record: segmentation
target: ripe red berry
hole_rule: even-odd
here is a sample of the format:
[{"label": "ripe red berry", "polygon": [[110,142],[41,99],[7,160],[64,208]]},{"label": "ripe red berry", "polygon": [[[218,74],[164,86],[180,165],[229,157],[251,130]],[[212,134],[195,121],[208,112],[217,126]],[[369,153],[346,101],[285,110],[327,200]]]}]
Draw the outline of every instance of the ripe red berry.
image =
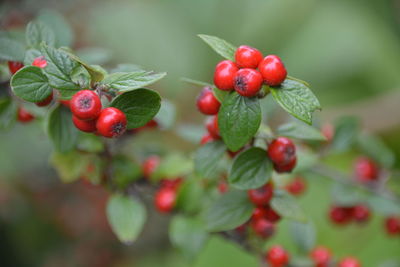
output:
[{"label": "ripe red berry", "polygon": [[283,63],[279,57],[275,55],[268,55],[261,61],[258,67],[260,72],[261,73],[265,83],[270,86],[277,86],[279,85],[286,79],[287,73],[286,69]]},{"label": "ripe red berry", "polygon": [[348,257],[344,258],[339,262],[338,267],[361,267],[361,265],[357,259],[352,257]]},{"label": "ripe red berry", "polygon": [[259,237],[266,238],[270,237],[274,234],[275,230],[275,225],[271,222],[267,220],[264,218],[258,218],[260,219],[251,220],[251,226],[253,230]]},{"label": "ripe red berry", "polygon": [[263,79],[261,75],[257,70],[248,68],[238,70],[235,76],[234,87],[234,88],[240,95],[248,97],[251,97],[256,95],[262,87]]},{"label": "ripe red berry", "polygon": [[327,142],[333,141],[332,140],[334,136],[334,128],[332,124],[328,123],[327,123],[323,125],[321,129],[322,134],[324,135],[327,140]]},{"label": "ripe red berry", "polygon": [[281,218],[281,216],[272,209],[272,206],[271,208],[268,204],[268,206],[266,206],[266,211],[265,218],[269,221],[274,222],[272,223],[278,222]]},{"label": "ripe red berry", "polygon": [[76,128],[84,132],[89,132],[87,133],[95,132],[96,130],[96,120],[82,120],[73,115],[72,116],[72,120]]},{"label": "ripe red berry", "polygon": [[353,212],[353,208],[351,207],[342,207],[335,206],[331,207],[329,215],[332,222],[339,225],[342,225],[350,222],[352,218]]},{"label": "ripe red berry", "polygon": [[49,105],[53,99],[53,93],[51,93],[47,98],[40,102],[35,103],[37,106],[42,107]]},{"label": "ripe red berry", "polygon": [[263,218],[265,218],[267,213],[267,211],[266,207],[262,206],[257,206],[259,207],[255,207],[253,211],[251,219],[253,220],[257,220]]},{"label": "ripe red berry", "polygon": [[209,133],[207,133],[204,135],[203,136],[200,141],[200,144],[203,145],[209,142],[211,142],[215,140]]},{"label": "ripe red berry", "polygon": [[214,85],[221,90],[233,90],[234,88],[234,79],[236,74],[238,70],[238,68],[235,63],[229,60],[224,60],[217,64],[214,75]]},{"label": "ripe red berry", "polygon": [[266,256],[266,261],[273,267],[281,267],[287,265],[289,261],[289,256],[287,252],[280,246],[278,245],[274,245],[276,246],[273,246],[267,251]]},{"label": "ripe red berry", "polygon": [[318,246],[311,251],[310,256],[314,263],[314,266],[317,267],[328,267],[331,259],[331,253],[327,248],[320,246]]},{"label": "ripe red berry", "polygon": [[73,114],[80,119],[85,120],[91,120],[96,119],[99,115],[101,111],[102,105],[99,97],[94,91],[88,90],[81,90],[76,93],[70,100],[70,107]]},{"label": "ripe red berry", "polygon": [[127,119],[125,114],[120,110],[113,107],[109,107],[102,110],[97,120],[96,126],[97,130],[102,136],[110,138],[119,137],[125,132],[127,123]]},{"label": "ripe red berry", "polygon": [[23,67],[24,67],[23,63],[22,62],[12,61],[8,61],[8,64],[9,70],[11,74],[15,74],[17,71]]},{"label": "ripe red berry", "polygon": [[213,90],[209,87],[204,87],[200,94],[197,98],[197,102],[196,102],[198,110],[201,112],[206,115],[214,115],[218,113],[220,107],[220,103],[214,95]]},{"label": "ripe red berry", "polygon": [[253,68],[253,69],[257,68],[263,57],[261,52],[257,49],[249,46],[243,45],[239,47],[238,47],[235,53],[235,62],[239,68]]},{"label": "ripe red berry", "polygon": [[297,177],[285,186],[286,190],[293,195],[297,195],[296,196],[300,195],[305,191],[306,187],[305,180],[300,177]]},{"label": "ripe red berry", "polygon": [[371,213],[370,215],[370,211],[368,207],[364,205],[356,205],[353,209],[353,217],[355,221],[359,223],[363,223],[369,220]]},{"label": "ripe red berry", "polygon": [[400,234],[400,217],[390,216],[385,219],[385,228],[387,233],[391,236],[393,236],[397,234]]},{"label": "ripe red berry", "polygon": [[176,190],[172,188],[167,187],[163,187],[156,193],[155,198],[155,203],[154,201],[155,206],[158,211],[163,213],[167,213],[171,212],[175,205],[176,199]]},{"label": "ripe red berry", "polygon": [[252,203],[253,203],[258,206],[263,206],[268,204],[272,198],[273,194],[273,185],[270,183],[268,183],[263,186],[257,189],[252,189],[248,191],[248,195]]},{"label": "ripe red berry", "polygon": [[355,167],[355,174],[357,178],[361,181],[366,182],[376,180],[378,177],[379,171],[378,167],[375,162],[368,158],[364,157],[361,157],[356,160]]},{"label": "ripe red berry", "polygon": [[156,170],[160,163],[160,159],[158,156],[154,155],[153,156],[149,156],[143,163],[142,166],[142,170],[144,177],[149,178],[155,170]]},{"label": "ripe red berry", "polygon": [[278,165],[284,165],[288,164],[293,161],[293,160],[296,156],[296,148],[294,144],[291,140],[291,139],[284,137],[279,137],[275,139],[269,144],[267,153],[272,162]]},{"label": "ripe red berry", "polygon": [[26,123],[32,121],[35,117],[25,109],[23,107],[19,107],[17,113],[17,119],[19,122]]},{"label": "ripe red berry", "polygon": [[218,123],[218,117],[219,116],[215,115],[208,119],[207,119],[206,123],[206,127],[208,131],[209,134],[215,139],[219,139],[220,137]]},{"label": "ripe red berry", "polygon": [[228,184],[226,182],[222,181],[220,183],[219,181],[218,187],[218,191],[222,194],[227,192],[228,190]]},{"label": "ripe red berry", "polygon": [[32,63],[32,66],[36,66],[40,68],[45,68],[47,65],[47,60],[43,57],[45,56],[40,56],[36,58],[35,58]]},{"label": "ripe red berry", "polygon": [[290,172],[295,168],[297,161],[297,157],[295,156],[290,162],[286,164],[280,165],[274,163],[274,170],[279,173],[286,173]]}]

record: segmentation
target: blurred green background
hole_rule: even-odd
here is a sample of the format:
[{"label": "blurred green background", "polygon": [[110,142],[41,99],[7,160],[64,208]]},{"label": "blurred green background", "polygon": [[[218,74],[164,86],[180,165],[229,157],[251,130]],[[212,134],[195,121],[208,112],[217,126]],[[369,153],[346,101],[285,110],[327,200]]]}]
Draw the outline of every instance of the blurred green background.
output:
[{"label": "blurred green background", "polygon": [[[202,117],[195,109],[195,98],[200,89],[181,82],[180,77],[186,77],[211,82],[214,66],[221,58],[195,35],[201,33],[219,36],[236,45],[246,44],[259,48],[264,54],[278,54],[283,59],[290,75],[308,81],[324,108],[317,116],[320,121],[332,121],[343,114],[360,116],[364,130],[381,135],[400,158],[400,89],[400,0],[230,0],[65,0],[61,1],[11,0],[2,1],[0,8],[2,29],[19,28],[45,9],[53,9],[64,15],[73,28],[75,35],[75,47],[81,50],[90,47],[104,48],[104,58],[95,57],[92,62],[101,63],[110,55],[110,67],[117,63],[133,63],[155,71],[167,71],[169,76],[152,87],[177,105],[179,123],[201,123]],[[51,149],[40,123],[24,126],[15,126],[12,131],[0,134],[0,266],[208,266],[259,266],[258,260],[219,238],[212,239],[194,262],[189,262],[171,247],[167,238],[168,217],[150,213],[151,220],[138,242],[129,246],[120,245],[112,235],[104,218],[103,206],[107,193],[88,185],[62,185],[47,162]],[[367,226],[336,229],[325,219],[329,203],[329,181],[320,177],[309,176],[309,192],[299,200],[318,228],[318,242],[331,248],[338,257],[353,255],[359,257],[365,266],[377,266],[390,259],[400,260],[400,239],[388,239],[383,231],[382,218],[377,214]],[[190,150],[195,146],[167,134],[160,138],[150,134],[146,139],[151,142],[168,141],[167,147]],[[288,236],[287,225],[284,221],[279,227],[279,234],[270,242],[284,244],[293,253],[297,253]],[[333,161],[340,167],[352,158],[342,154],[339,160]]]}]

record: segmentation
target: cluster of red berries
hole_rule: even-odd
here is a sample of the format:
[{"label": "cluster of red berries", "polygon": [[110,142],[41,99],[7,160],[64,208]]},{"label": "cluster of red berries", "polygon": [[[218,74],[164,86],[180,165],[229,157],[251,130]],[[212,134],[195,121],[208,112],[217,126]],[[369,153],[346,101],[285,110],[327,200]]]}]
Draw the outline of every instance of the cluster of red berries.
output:
[{"label": "cluster of red berries", "polygon": [[238,48],[235,53],[235,62],[228,60],[224,60],[217,64],[214,74],[214,84],[218,89],[227,91],[236,90],[241,95],[247,97],[252,97],[258,94],[264,82],[268,86],[278,86],[286,79],[287,73],[285,66],[279,57],[275,55],[269,55],[264,58],[261,52],[255,48],[243,45]]},{"label": "cluster of red berries", "polygon": [[329,216],[332,222],[338,225],[344,225],[354,221],[357,223],[363,223],[367,222],[370,218],[371,214],[370,210],[366,205],[360,204],[359,205],[351,206],[332,206],[329,212]]},{"label": "cluster of red berries", "polygon": [[[175,179],[162,179],[160,182],[160,187],[157,191],[155,195],[154,201],[154,205],[157,210],[162,213],[170,213],[174,208],[176,203],[177,197],[177,193],[182,182],[182,178],[177,178]],[[160,164],[160,158],[157,156],[150,156],[143,162],[142,167],[142,171],[143,175],[146,179],[150,179],[151,176]]]},{"label": "cluster of red berries", "polygon": [[400,236],[400,216],[390,216],[385,219],[385,228],[388,235],[393,236]]}]

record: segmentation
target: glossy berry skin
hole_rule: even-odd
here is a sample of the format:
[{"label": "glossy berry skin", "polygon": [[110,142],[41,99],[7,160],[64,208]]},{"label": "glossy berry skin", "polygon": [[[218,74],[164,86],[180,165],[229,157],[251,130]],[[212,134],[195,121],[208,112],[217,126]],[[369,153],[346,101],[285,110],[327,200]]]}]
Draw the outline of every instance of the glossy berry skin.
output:
[{"label": "glossy berry skin", "polygon": [[268,147],[267,153],[272,162],[276,164],[277,165],[284,165],[288,164],[294,160],[292,159],[296,157],[296,149],[295,145],[292,141],[291,139],[284,137],[278,137],[271,142]]},{"label": "glossy berry skin", "polygon": [[262,238],[266,238],[270,237],[274,234],[275,230],[275,225],[271,222],[267,220],[264,218],[260,218],[258,219],[252,220],[250,225],[253,230],[257,235],[258,236]]},{"label": "glossy berry skin", "polygon": [[51,93],[47,98],[40,102],[35,103],[37,106],[42,107],[49,105],[53,99],[53,93]]},{"label": "glossy berry skin", "polygon": [[268,206],[266,206],[266,209],[265,218],[271,222],[275,223],[279,221],[281,218],[281,216],[272,209],[272,206],[271,208],[268,204]]},{"label": "glossy berry skin", "polygon": [[270,86],[277,86],[281,84],[286,78],[287,76],[287,72],[285,67],[283,63],[279,57],[275,55],[268,55],[261,61],[258,67],[259,70],[263,78],[264,82],[264,83]]},{"label": "glossy berry skin", "polygon": [[41,68],[45,68],[47,65],[47,60],[43,57],[45,56],[40,56],[36,58],[35,58],[32,63],[32,66],[35,66]]},{"label": "glossy berry skin", "polygon": [[206,133],[207,134],[203,135],[200,141],[200,144],[203,145],[209,142],[211,142],[215,140],[213,136],[210,135],[212,134]]},{"label": "glossy berry skin", "polygon": [[267,210],[266,207],[262,206],[257,206],[259,207],[255,207],[253,211],[251,219],[253,220],[257,220],[260,219],[265,218],[267,214]]},{"label": "glossy berry skin", "polygon": [[297,177],[285,186],[286,190],[291,194],[297,196],[303,194],[306,188],[306,185],[305,180],[300,177]]},{"label": "glossy berry skin", "polygon": [[24,67],[23,63],[22,62],[12,61],[8,61],[8,67],[11,74],[15,74],[17,71],[23,67]]},{"label": "glossy berry skin", "polygon": [[200,94],[197,98],[197,102],[196,103],[198,110],[202,113],[206,115],[216,115],[218,112],[220,107],[220,103],[216,98],[211,88],[209,87],[204,87]]},{"label": "glossy berry skin", "polygon": [[70,100],[70,108],[73,114],[77,117],[82,120],[92,120],[97,118],[100,114],[102,106],[99,96],[93,91],[89,90],[81,90],[76,93]]},{"label": "glossy berry skin", "polygon": [[158,156],[154,155],[153,156],[149,156],[143,163],[142,166],[142,170],[144,177],[148,178],[152,175],[159,165],[160,163],[160,159]]},{"label": "glossy berry skin", "polygon": [[113,107],[109,107],[102,110],[98,118],[97,119],[96,126],[98,133],[105,137],[110,138],[118,137],[122,135],[126,130],[127,120],[126,115],[120,110]]},{"label": "glossy berry skin", "polygon": [[162,213],[168,213],[172,211],[175,205],[176,199],[176,190],[172,188],[167,187],[163,187],[156,193],[155,197],[155,201],[154,203],[157,210]]},{"label": "glossy berry skin", "polygon": [[344,258],[339,262],[338,267],[361,267],[361,265],[359,261],[355,258],[351,257],[347,257],[345,258]]},{"label": "glossy berry skin", "polygon": [[267,184],[257,189],[254,189],[248,190],[248,195],[251,202],[258,206],[263,206],[268,204],[272,198],[273,194],[273,186],[271,183],[267,183]]},{"label": "glossy berry skin", "polygon": [[338,225],[343,225],[348,223],[351,221],[353,213],[353,208],[351,207],[344,207],[332,206],[330,210],[329,215],[332,222]]},{"label": "glossy berry skin", "polygon": [[261,88],[262,87],[263,79],[261,75],[257,70],[248,68],[244,68],[237,71],[234,81],[234,88],[236,92],[243,96],[247,97],[251,97],[257,95],[257,94]]},{"label": "glossy berry skin", "polygon": [[234,89],[234,79],[237,72],[239,70],[235,63],[229,60],[224,60],[217,64],[214,74],[214,83],[217,88],[221,90],[224,90],[229,91]]},{"label": "glossy berry skin", "polygon": [[398,217],[390,216],[385,219],[385,228],[388,235],[392,236],[400,234],[400,217]]},{"label": "glossy berry skin", "polygon": [[297,157],[295,156],[290,162],[286,164],[280,165],[274,163],[274,170],[278,173],[289,173],[295,168],[297,161]]},{"label": "glossy berry skin", "polygon": [[257,49],[246,45],[241,45],[243,46],[238,47],[235,53],[235,61],[236,65],[240,68],[249,68],[256,69],[263,58],[263,57],[262,53]]},{"label": "glossy berry skin", "polygon": [[212,116],[214,117],[209,118],[206,122],[206,127],[208,131],[209,134],[215,139],[219,139],[220,137],[218,123],[218,116],[216,115]]},{"label": "glossy berry skin", "polygon": [[95,132],[96,130],[96,120],[82,120],[73,115],[72,116],[72,120],[76,128],[84,132],[89,132],[87,133]]},{"label": "glossy berry skin", "polygon": [[26,123],[32,121],[35,117],[25,109],[23,107],[19,107],[17,111],[17,119],[19,122]]},{"label": "glossy berry skin", "polygon": [[379,174],[379,170],[378,167],[375,162],[368,158],[364,157],[361,157],[356,160],[355,167],[355,174],[357,178],[361,181],[366,182],[374,181],[374,180],[378,179]]},{"label": "glossy berry skin", "polygon": [[267,251],[266,256],[266,261],[273,267],[282,267],[287,265],[289,261],[289,256],[287,252],[280,246],[278,245],[274,245],[276,246],[273,246]]},{"label": "glossy berry skin", "polygon": [[364,205],[356,205],[353,209],[353,218],[356,222],[361,223],[367,222],[369,220],[371,213],[370,215],[370,211],[368,207]]},{"label": "glossy berry skin", "polygon": [[331,253],[327,248],[320,246],[318,246],[311,251],[310,256],[314,263],[314,266],[317,267],[328,267],[332,256],[331,257]]}]

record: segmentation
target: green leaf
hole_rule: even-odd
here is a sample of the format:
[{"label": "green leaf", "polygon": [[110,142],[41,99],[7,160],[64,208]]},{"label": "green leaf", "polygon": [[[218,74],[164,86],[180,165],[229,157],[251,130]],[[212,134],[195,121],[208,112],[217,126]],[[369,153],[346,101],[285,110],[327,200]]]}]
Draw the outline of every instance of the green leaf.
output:
[{"label": "green leaf", "polygon": [[74,94],[78,89],[80,89],[78,85],[73,82],[71,76],[73,70],[79,66],[77,62],[72,60],[69,55],[65,52],[51,47],[43,44],[41,46],[41,52],[47,61],[47,66],[43,69],[48,77],[50,85],[55,88],[60,90],[60,92],[63,96],[68,95]]},{"label": "green leaf", "polygon": [[37,49],[31,48],[32,49],[28,49],[25,53],[24,61],[23,62],[25,66],[27,66],[32,65],[33,61],[38,57],[42,56],[41,52]]},{"label": "green leaf", "polygon": [[37,48],[39,47],[41,43],[44,43],[50,46],[54,46],[55,44],[55,35],[52,29],[41,21],[32,21],[27,25],[26,32],[26,40],[28,45],[32,47]]},{"label": "green leaf", "polygon": [[78,135],[78,131],[72,122],[72,116],[70,110],[61,105],[51,111],[48,120],[47,128],[48,134],[53,144],[57,151],[64,153],[72,150],[75,146],[77,139]]},{"label": "green leaf", "polygon": [[304,223],[297,222],[295,221],[291,221],[290,224],[290,229],[291,235],[295,244],[296,244],[299,249],[305,253],[307,253],[312,249],[315,247],[316,241],[316,233],[314,225],[312,222]]},{"label": "green leaf", "polygon": [[342,206],[352,207],[358,203],[363,202],[362,196],[361,196],[359,191],[354,187],[350,186],[346,184],[338,183],[336,183],[332,188],[331,190],[332,198],[335,204]]},{"label": "green leaf", "polygon": [[193,164],[191,159],[184,155],[177,153],[172,153],[163,158],[160,164],[156,169],[151,176],[152,181],[157,181],[161,179],[170,178],[182,177],[187,175],[192,172],[193,168]]},{"label": "green leaf", "polygon": [[112,161],[113,173],[113,178],[114,176],[113,182],[118,185],[119,188],[124,189],[131,183],[141,177],[141,167],[137,164],[131,159],[126,156],[122,155],[118,155],[113,157]]},{"label": "green leaf", "polygon": [[202,185],[202,180],[191,177],[183,182],[180,186],[178,192],[176,204],[176,209],[185,213],[194,213],[199,210],[203,206],[203,202],[198,200],[204,198],[204,188]]},{"label": "green leaf", "polygon": [[218,88],[214,87],[212,87],[213,93],[214,95],[221,104],[224,101],[225,97],[229,95],[229,91],[227,91],[219,90]]},{"label": "green leaf", "polygon": [[43,10],[38,17],[38,20],[46,24],[47,26],[51,28],[55,35],[55,38],[57,47],[64,46],[71,46],[73,41],[73,32],[67,21],[65,19],[61,14],[53,10]]},{"label": "green leaf", "polygon": [[393,152],[379,137],[366,134],[362,134],[358,136],[357,143],[360,148],[365,154],[374,159],[382,165],[387,168],[391,168],[395,161],[395,156]]},{"label": "green leaf", "polygon": [[82,60],[77,56],[71,53],[67,52],[66,52],[71,58],[83,66],[88,72],[91,78],[92,82],[99,82],[103,80],[105,75],[104,75],[103,71],[98,70],[95,66],[92,66]]},{"label": "green leaf", "polygon": [[6,129],[12,126],[16,120],[17,114],[17,107],[11,98],[0,98],[0,129]]},{"label": "green leaf", "polygon": [[59,153],[55,152],[51,155],[50,160],[51,163],[56,170],[60,178],[64,183],[68,183],[73,182],[79,179],[84,170],[86,169],[88,162],[87,160],[88,158],[76,151],[72,151],[68,153]]},{"label": "green leaf", "polygon": [[110,224],[113,231],[121,242],[128,243],[135,241],[142,229],[146,220],[147,213],[145,208],[142,203],[129,197],[118,194],[113,194],[108,201],[106,211],[108,220]]},{"label": "green leaf", "polygon": [[376,196],[372,195],[367,198],[368,205],[375,211],[385,216],[391,216],[396,214],[400,214],[400,206],[398,202],[380,196]]},{"label": "green leaf", "polygon": [[198,219],[190,217],[186,217],[181,215],[176,215],[172,220],[170,224],[169,231],[169,236],[172,244],[185,254],[190,259],[195,257],[201,250],[204,246],[208,238],[208,234],[205,229],[204,224]]},{"label": "green leaf", "polygon": [[253,147],[239,154],[235,159],[230,170],[228,180],[231,185],[239,189],[244,190],[259,188],[261,186],[265,184],[270,180],[272,173],[272,164],[267,156],[267,152],[261,148]]},{"label": "green leaf", "polygon": [[312,115],[314,111],[321,108],[320,104],[318,100],[311,90],[305,85],[297,81],[287,79],[278,87],[271,87],[270,89],[272,94],[274,98],[280,105],[284,109],[289,113],[300,120],[312,125]]},{"label": "green leaf", "polygon": [[146,125],[156,114],[159,110],[161,106],[161,99],[158,93],[154,91],[142,88],[129,92],[123,94],[115,98],[111,104],[111,106],[119,109],[124,112],[127,117],[128,122],[127,129],[136,128]]},{"label": "green leaf", "polygon": [[102,84],[106,85],[121,92],[125,92],[137,89],[151,84],[156,82],[164,77],[167,73],[158,73],[142,71],[135,72],[126,72],[128,73],[123,72],[113,73],[107,76],[102,82]]},{"label": "green leaf", "polygon": [[275,190],[274,195],[271,201],[271,205],[274,210],[280,215],[286,218],[302,222],[306,222],[307,220],[302,210],[298,204],[297,200],[286,192],[281,190]]},{"label": "green leaf", "polygon": [[204,82],[197,80],[192,79],[184,77],[182,77],[181,80],[182,81],[187,83],[190,84],[197,86],[204,87],[213,87],[213,85],[209,83]]},{"label": "green leaf", "polygon": [[165,99],[163,99],[161,103],[161,107],[155,118],[154,118],[162,130],[163,129],[170,129],[174,125],[176,116],[176,111],[175,107],[173,103]]},{"label": "green leaf", "polygon": [[203,177],[208,178],[214,174],[217,169],[218,164],[220,160],[223,156],[226,150],[225,145],[220,141],[213,141],[215,142],[210,142],[203,145],[197,150],[194,158],[195,170],[196,173]]},{"label": "green leaf", "polygon": [[326,137],[322,134],[320,130],[314,127],[308,125],[301,122],[291,122],[280,126],[277,130],[277,134],[281,136],[283,136],[304,140],[308,140],[325,141]]},{"label": "green leaf", "polygon": [[347,149],[355,143],[358,134],[360,130],[360,124],[358,119],[354,117],[342,117],[335,122],[335,132],[334,137],[332,143],[332,149],[338,151],[343,151]]},{"label": "green leaf", "polygon": [[198,36],[205,42],[216,52],[223,57],[229,60],[234,61],[234,56],[236,49],[236,47],[224,40],[214,36],[199,34]]},{"label": "green leaf", "polygon": [[250,141],[251,138],[256,134],[261,122],[261,109],[257,98],[250,98],[244,97],[234,92],[226,97],[222,103],[218,116],[218,122],[220,133],[225,143],[231,151],[237,151]]},{"label": "green leaf", "polygon": [[39,102],[43,100],[49,96],[52,92],[52,88],[50,86],[47,78],[39,67],[31,66],[26,66],[13,75],[11,81],[11,85],[13,93],[24,100],[30,102]]},{"label": "green leaf", "polygon": [[24,57],[25,49],[24,45],[22,44],[18,41],[10,37],[6,36],[1,36],[0,39],[0,60],[15,61],[20,61],[22,62]]},{"label": "green leaf", "polygon": [[254,208],[253,204],[249,201],[248,196],[246,191],[239,191],[231,190],[219,197],[211,206],[206,212],[206,227],[208,231],[215,232],[230,230],[235,228],[246,222],[250,218]]}]

